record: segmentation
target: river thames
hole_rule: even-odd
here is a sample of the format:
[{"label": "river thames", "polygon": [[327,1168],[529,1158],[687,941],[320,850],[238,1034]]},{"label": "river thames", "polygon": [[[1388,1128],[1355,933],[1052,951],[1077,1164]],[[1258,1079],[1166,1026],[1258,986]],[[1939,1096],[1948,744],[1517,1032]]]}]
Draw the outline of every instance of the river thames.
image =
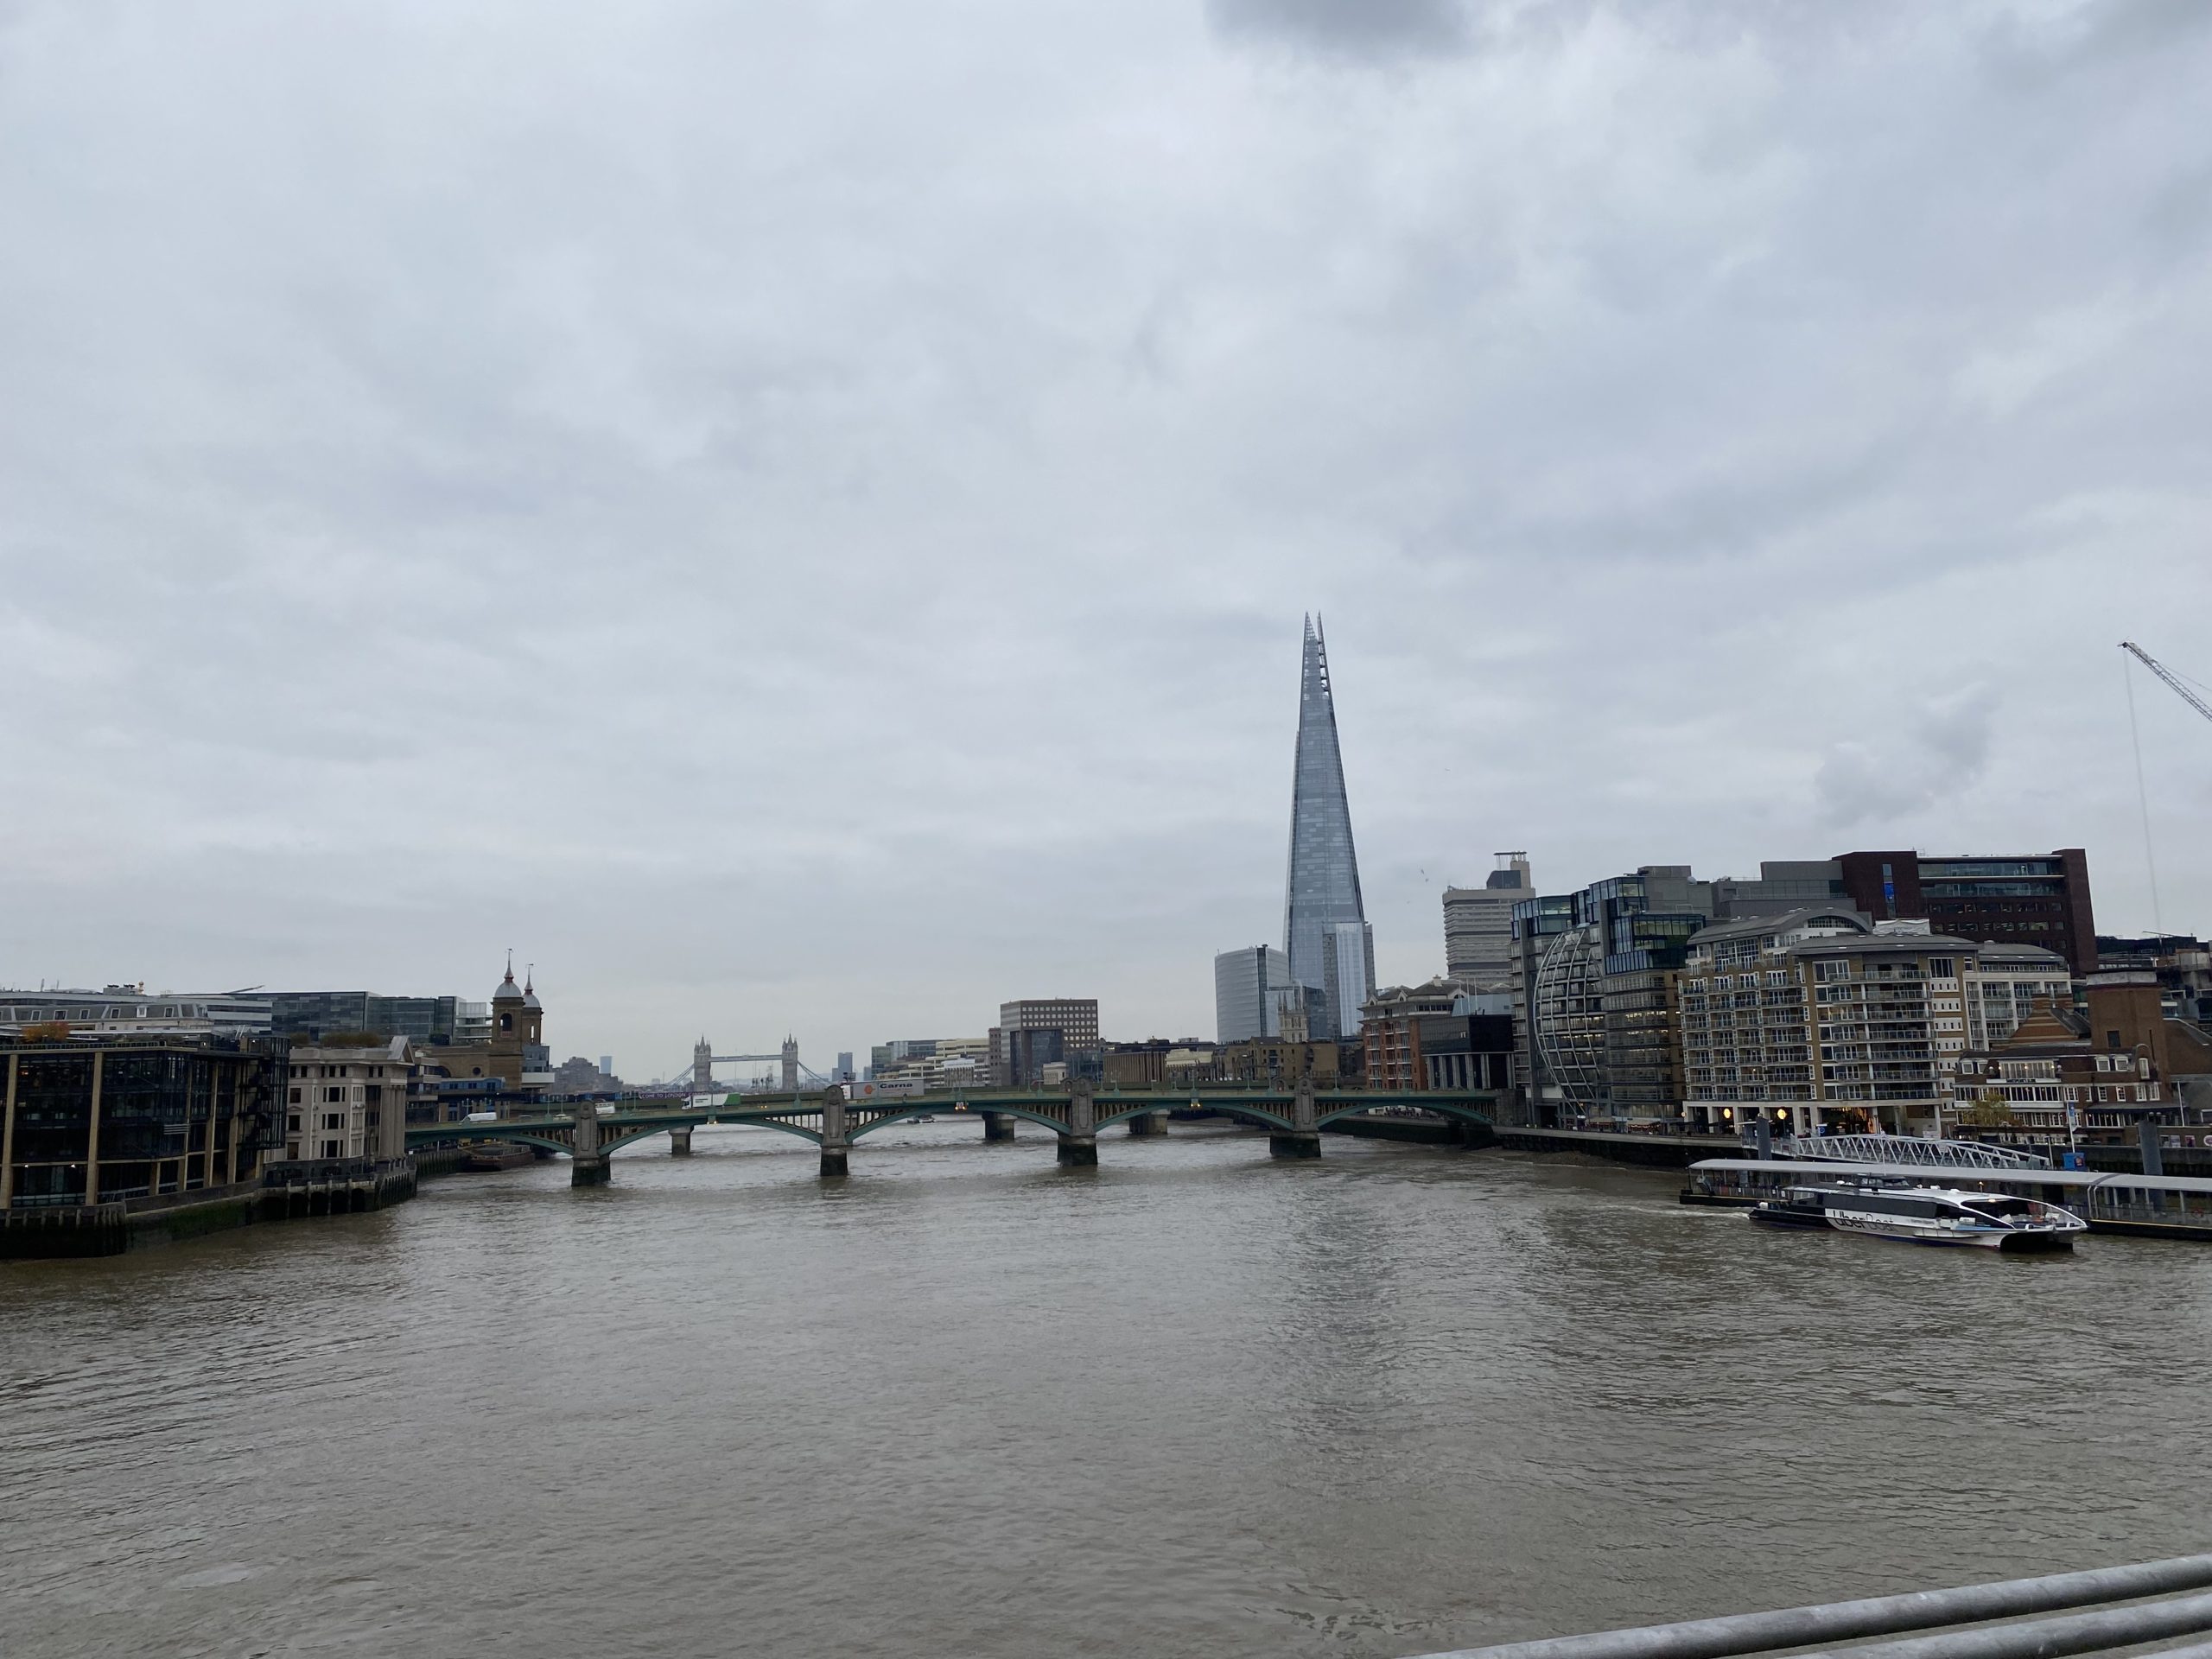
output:
[{"label": "river thames", "polygon": [[812,1147],[766,1131],[702,1129],[689,1161],[654,1141],[617,1156],[610,1188],[570,1192],[565,1163],[425,1182],[419,1200],[374,1215],[270,1226],[107,1262],[0,1264],[0,1647],[12,1656],[155,1654],[1058,1656],[1393,1656],[1608,1625],[2195,1552],[2212,1543],[2212,1250],[2092,1237],[2071,1258],[2017,1260],[1751,1229],[1739,1213],[1678,1208],[1676,1176],[1327,1137],[1318,1164],[1270,1161],[1263,1136],[1181,1129],[1164,1141],[1102,1135],[1097,1170],[1058,1170],[1047,1133],[987,1146],[974,1123],[938,1123],[864,1139],[845,1183],[818,1182]]}]

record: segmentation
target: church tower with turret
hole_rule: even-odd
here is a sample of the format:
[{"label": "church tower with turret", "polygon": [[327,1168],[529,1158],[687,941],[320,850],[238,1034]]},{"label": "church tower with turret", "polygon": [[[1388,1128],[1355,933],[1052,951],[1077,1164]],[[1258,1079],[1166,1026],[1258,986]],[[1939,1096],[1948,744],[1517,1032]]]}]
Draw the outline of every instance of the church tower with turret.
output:
[{"label": "church tower with turret", "polygon": [[490,1041],[490,1074],[499,1078],[506,1090],[519,1091],[523,1082],[524,1043],[537,1041],[537,1030],[543,1014],[513,979],[511,957],[505,976],[492,999],[493,1026]]}]

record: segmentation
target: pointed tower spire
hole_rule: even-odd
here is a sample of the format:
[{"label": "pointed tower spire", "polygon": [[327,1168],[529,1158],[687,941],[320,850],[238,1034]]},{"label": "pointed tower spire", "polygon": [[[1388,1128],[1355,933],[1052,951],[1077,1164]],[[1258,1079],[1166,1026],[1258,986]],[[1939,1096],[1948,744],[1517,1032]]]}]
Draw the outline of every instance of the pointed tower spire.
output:
[{"label": "pointed tower spire", "polygon": [[1321,993],[1322,1017],[1315,1038],[1346,1035],[1358,1029],[1359,1006],[1369,995],[1373,982],[1372,935],[1365,922],[1320,616],[1313,613],[1306,620],[1286,905],[1285,947],[1292,982]]}]

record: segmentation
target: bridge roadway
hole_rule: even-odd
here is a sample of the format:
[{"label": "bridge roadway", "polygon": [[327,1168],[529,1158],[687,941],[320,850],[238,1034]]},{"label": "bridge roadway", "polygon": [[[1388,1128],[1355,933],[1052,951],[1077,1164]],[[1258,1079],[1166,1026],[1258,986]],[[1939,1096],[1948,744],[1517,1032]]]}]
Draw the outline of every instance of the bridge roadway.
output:
[{"label": "bridge roadway", "polygon": [[1332,1122],[1382,1108],[1414,1108],[1485,1131],[1493,1126],[1497,1095],[1490,1091],[1316,1090],[1306,1084],[1292,1088],[1101,1093],[1080,1084],[1062,1090],[978,1091],[848,1102],[838,1087],[811,1095],[733,1096],[710,1108],[627,1109],[602,1114],[594,1103],[579,1103],[573,1111],[485,1122],[410,1126],[406,1137],[410,1150],[459,1141],[515,1142],[569,1155],[575,1186],[602,1185],[609,1179],[609,1154],[649,1135],[668,1134],[673,1156],[690,1155],[692,1130],[702,1124],[753,1124],[781,1130],[817,1144],[823,1177],[844,1177],[853,1141],[893,1123],[950,1113],[981,1117],[988,1140],[1012,1139],[1015,1120],[1033,1122],[1056,1132],[1058,1160],[1071,1166],[1096,1165],[1097,1131],[1125,1122],[1132,1135],[1164,1134],[1169,1111],[1198,1107],[1268,1129],[1272,1155],[1294,1159],[1319,1156],[1319,1129]]}]

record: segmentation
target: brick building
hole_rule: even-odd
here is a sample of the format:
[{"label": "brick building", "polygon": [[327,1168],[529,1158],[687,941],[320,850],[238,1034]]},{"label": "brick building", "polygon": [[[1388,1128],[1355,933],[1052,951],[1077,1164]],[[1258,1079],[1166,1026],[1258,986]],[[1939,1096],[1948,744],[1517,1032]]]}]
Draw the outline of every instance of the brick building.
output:
[{"label": "brick building", "polygon": [[2075,977],[2086,976],[2097,966],[2097,946],[2085,851],[2067,848],[2046,855],[1922,855],[1911,850],[1857,851],[1837,857],[1844,891],[1853,906],[1877,920],[1924,918],[1936,931],[1978,943],[1998,942],[2039,946],[2063,956]]},{"label": "brick building", "polygon": [[1509,1088],[1512,1082],[1515,1034],[1509,999],[1499,994],[1475,995],[1457,980],[1439,976],[1422,985],[1390,988],[1379,992],[1363,1007],[1361,1060],[1364,1087],[1412,1090]]},{"label": "brick building", "polygon": [[1959,1059],[1948,1122],[1961,1131],[2002,1140],[2053,1141],[2077,1134],[2088,1141],[2131,1141],[2140,1122],[2198,1123],[2212,1115],[2212,1046],[2201,1027],[2165,1015],[2155,972],[2123,969],[2097,973],[2088,980],[2082,1012],[2044,998],[2006,1037]]}]

